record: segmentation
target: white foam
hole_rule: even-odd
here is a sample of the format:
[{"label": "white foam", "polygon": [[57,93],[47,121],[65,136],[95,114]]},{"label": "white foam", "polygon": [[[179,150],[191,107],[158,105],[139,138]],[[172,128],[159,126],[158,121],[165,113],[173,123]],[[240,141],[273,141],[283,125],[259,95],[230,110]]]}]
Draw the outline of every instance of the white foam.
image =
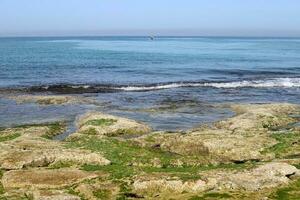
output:
[{"label": "white foam", "polygon": [[255,80],[247,81],[249,80],[241,81],[230,82],[208,83],[177,83],[163,84],[151,86],[126,86],[117,88],[117,89],[127,91],[141,91],[154,90],[167,89],[183,87],[205,87],[226,88],[241,88],[245,87],[262,88],[269,88],[276,87],[287,88],[300,87],[300,78],[275,78],[273,79],[259,80]]},{"label": "white foam", "polygon": [[223,83],[206,83],[203,85],[207,86],[219,88],[239,88],[246,87],[261,88],[265,88],[280,87],[285,88],[300,87],[300,78],[275,78],[277,79],[258,80],[246,81],[242,81]]},{"label": "white foam", "polygon": [[152,86],[130,86],[122,87],[118,88],[118,89],[126,91],[137,91],[154,90],[167,89],[183,87],[199,87],[204,85],[201,83],[171,83],[169,84],[164,84]]}]

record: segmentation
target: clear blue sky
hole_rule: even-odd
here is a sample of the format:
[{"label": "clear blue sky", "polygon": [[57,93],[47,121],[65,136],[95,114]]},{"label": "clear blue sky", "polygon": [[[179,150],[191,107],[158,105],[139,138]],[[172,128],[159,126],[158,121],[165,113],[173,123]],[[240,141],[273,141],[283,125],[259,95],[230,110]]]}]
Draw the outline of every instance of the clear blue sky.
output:
[{"label": "clear blue sky", "polygon": [[147,35],[151,34],[158,35],[227,35],[250,36],[300,36],[300,0],[0,0],[0,36],[13,35]]}]

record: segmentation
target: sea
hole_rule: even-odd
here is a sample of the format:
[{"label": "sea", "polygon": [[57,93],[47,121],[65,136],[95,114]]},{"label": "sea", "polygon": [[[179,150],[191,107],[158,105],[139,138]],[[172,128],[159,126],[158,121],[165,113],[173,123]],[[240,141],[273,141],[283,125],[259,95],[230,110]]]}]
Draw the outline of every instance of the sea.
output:
[{"label": "sea", "polygon": [[[227,106],[231,104],[283,102],[300,104],[300,38],[228,37],[157,37],[151,38],[147,36],[135,37],[106,37],[18,37],[0,38],[0,127],[14,126],[19,124],[38,123],[63,120],[73,124],[80,115],[86,112],[94,110],[131,118],[150,124],[154,130],[163,130],[172,131],[185,130],[223,119],[234,114]],[[34,103],[18,103],[7,97],[13,94],[28,94],[45,95],[49,94],[81,96],[94,99],[97,103],[40,106]]]}]

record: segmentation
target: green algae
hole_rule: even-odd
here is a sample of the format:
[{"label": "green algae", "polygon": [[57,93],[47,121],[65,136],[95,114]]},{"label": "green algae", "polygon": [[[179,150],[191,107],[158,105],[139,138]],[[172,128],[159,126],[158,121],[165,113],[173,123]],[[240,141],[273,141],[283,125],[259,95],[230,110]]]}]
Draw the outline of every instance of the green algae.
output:
[{"label": "green algae", "polygon": [[116,139],[112,138],[108,138],[99,140],[99,139],[91,137],[90,139],[72,142],[66,146],[73,148],[78,148],[78,147],[101,153],[108,159],[113,163],[111,165],[103,166],[84,165],[82,168],[85,170],[90,171],[102,170],[105,171],[110,172],[113,179],[115,178],[119,179],[119,178],[131,176],[135,174],[142,169],[142,166],[149,164],[154,158],[159,159],[162,165],[166,166],[170,165],[171,161],[178,158],[179,156],[159,151],[152,151],[149,149],[138,146],[130,142]]},{"label": "green algae", "polygon": [[20,136],[22,135],[19,133],[15,133],[8,135],[4,136],[0,136],[0,142],[3,142],[12,140],[19,137]]},{"label": "green algae", "polygon": [[55,136],[60,134],[64,132],[66,128],[66,123],[64,122],[53,122],[55,123],[46,124],[46,125],[49,129],[43,137],[48,139],[52,139]]},{"label": "green algae", "polygon": [[87,165],[83,165],[81,169],[87,171],[99,171],[108,172],[110,175],[110,179],[115,180],[133,176],[135,173],[133,168],[129,166],[117,164],[113,164],[104,166],[96,165],[89,165],[85,164]]},{"label": "green algae", "polygon": [[100,190],[93,191],[93,195],[98,199],[100,200],[104,200],[109,199],[110,195],[110,191],[106,189],[98,189]]},{"label": "green algae", "polygon": [[201,165],[195,166],[191,165],[173,166],[169,166],[160,168],[150,167],[146,167],[142,168],[144,172],[149,173],[166,173],[172,176],[178,177],[183,181],[193,180],[197,180],[201,179],[201,175],[199,173],[206,171],[219,169],[238,170],[250,169],[256,166],[257,162],[246,162],[248,163],[234,164],[229,163],[231,164],[207,165]]},{"label": "green algae", "polygon": [[42,136],[40,136],[47,139],[51,139],[55,136],[60,134],[64,132],[66,128],[66,122],[62,121],[60,121],[56,122],[45,123],[37,124],[31,124],[19,125],[12,128],[23,128],[23,129],[35,127],[48,127],[49,130]]},{"label": "green algae", "polygon": [[270,198],[280,200],[298,200],[300,196],[300,179],[298,179],[286,187],[281,188],[276,191],[275,194],[271,195]]},{"label": "green algae", "polygon": [[97,130],[94,128],[90,128],[88,129],[83,131],[80,133],[87,135],[97,135]]},{"label": "green algae", "polygon": [[[66,147],[73,148],[81,148],[101,153],[106,158],[112,162],[110,165],[103,166],[95,165],[83,165],[80,169],[87,171],[100,171],[109,172],[111,180],[120,179],[127,177],[131,177],[137,174],[144,173],[164,173],[181,178],[183,180],[195,180],[200,178],[199,172],[207,170],[218,169],[231,169],[235,170],[252,168],[257,163],[253,162],[249,162],[240,164],[200,165],[194,165],[196,160],[187,156],[183,156],[160,150],[161,149],[141,147],[130,141],[116,139],[114,138],[101,138],[100,140],[96,137],[90,136],[90,137],[68,143]],[[178,166],[173,163],[180,160],[184,163]],[[191,165],[187,164],[190,160],[191,158],[193,162]]]},{"label": "green algae", "polygon": [[72,162],[64,162],[61,161],[57,162],[53,164],[52,164],[47,168],[51,169],[55,169],[68,168],[73,166],[75,164]]},{"label": "green algae", "polygon": [[299,154],[300,150],[300,132],[292,131],[282,131],[284,132],[274,133],[271,136],[271,137],[277,140],[278,143],[271,147],[266,150],[265,152],[271,152],[275,153],[276,157],[279,158],[292,158],[296,157],[296,158],[300,156]]}]

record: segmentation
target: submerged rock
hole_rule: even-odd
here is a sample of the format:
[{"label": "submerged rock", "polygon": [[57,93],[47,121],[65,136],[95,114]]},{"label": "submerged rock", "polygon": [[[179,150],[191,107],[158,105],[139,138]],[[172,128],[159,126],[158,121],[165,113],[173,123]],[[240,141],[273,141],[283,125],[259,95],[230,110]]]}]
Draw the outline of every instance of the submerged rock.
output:
[{"label": "submerged rock", "polygon": [[14,100],[18,103],[36,103],[42,105],[52,105],[69,104],[88,103],[93,103],[94,101],[88,98],[85,98],[77,96],[56,95],[55,95],[20,95],[16,96],[10,96],[9,98]]}]

